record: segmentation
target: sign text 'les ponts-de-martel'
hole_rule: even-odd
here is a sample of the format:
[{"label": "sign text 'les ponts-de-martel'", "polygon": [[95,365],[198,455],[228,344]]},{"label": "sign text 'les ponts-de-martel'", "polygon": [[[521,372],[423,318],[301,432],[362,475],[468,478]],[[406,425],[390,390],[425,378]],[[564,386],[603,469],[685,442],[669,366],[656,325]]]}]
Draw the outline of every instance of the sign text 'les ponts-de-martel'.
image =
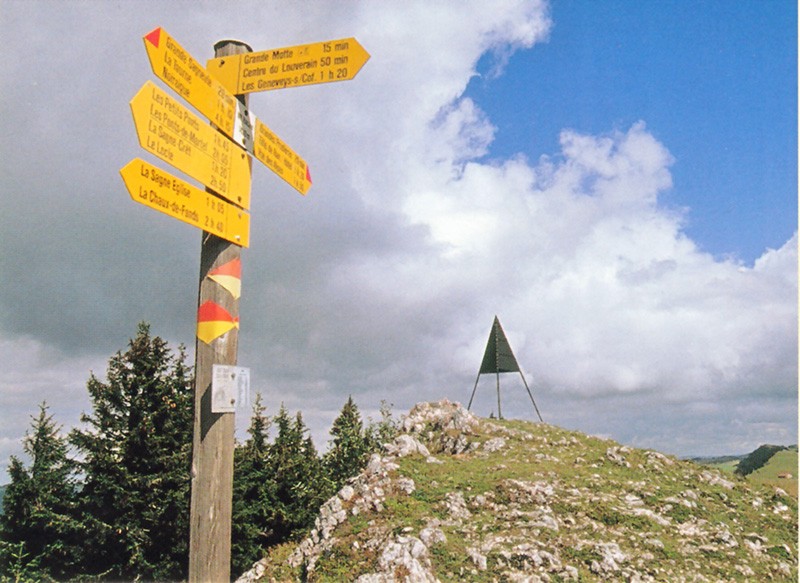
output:
[{"label": "sign text 'les ponts-de-martel'", "polygon": [[132,200],[180,220],[243,247],[249,247],[250,215],[242,209],[225,201],[213,194],[202,190],[136,157],[119,171],[130,194]]},{"label": "sign text 'les ponts-de-martel'", "polygon": [[250,207],[250,191],[251,175],[250,162],[245,151],[240,148],[206,122],[192,113],[175,99],[148,80],[130,102],[135,126],[142,147],[203,184],[226,199],[246,209]]},{"label": "sign text 'les ponts-de-martel'", "polygon": [[237,94],[264,91],[315,84],[349,80],[353,79],[367,61],[370,56],[354,37],[341,39],[215,58],[207,61],[207,69],[214,76],[230,91]]}]

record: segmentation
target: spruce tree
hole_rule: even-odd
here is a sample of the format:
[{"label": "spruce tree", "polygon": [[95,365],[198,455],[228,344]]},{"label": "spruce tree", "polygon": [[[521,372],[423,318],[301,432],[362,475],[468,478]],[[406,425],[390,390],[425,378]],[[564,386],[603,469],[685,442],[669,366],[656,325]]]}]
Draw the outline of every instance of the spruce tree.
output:
[{"label": "spruce tree", "polygon": [[333,486],[334,491],[338,491],[348,479],[362,470],[373,447],[371,440],[364,429],[359,411],[351,395],[344,405],[338,417],[334,420],[330,433],[333,439],[329,450],[324,457],[323,462],[325,470]]},{"label": "spruce tree", "polygon": [[270,424],[270,419],[264,415],[265,408],[261,402],[261,395],[257,393],[246,442],[234,450],[234,474],[232,530],[232,570],[234,574],[244,572],[263,555],[263,551],[270,543],[274,515],[276,484],[269,463],[270,448],[267,442]]},{"label": "spruce tree", "polygon": [[302,418],[302,414],[298,412],[293,423],[283,405],[274,420],[278,431],[274,443],[270,446],[269,467],[275,483],[275,497],[271,530],[268,539],[269,545],[281,543],[299,536],[312,526],[325,495],[330,489],[311,437],[303,437],[307,430]]},{"label": "spruce tree", "polygon": [[187,571],[190,473],[193,413],[192,382],[183,347],[174,355],[164,339],[150,335],[149,325],[141,323],[125,354],[119,352],[109,360],[106,383],[92,374],[87,384],[93,410],[91,415],[82,414],[81,421],[89,427],[71,432],[70,439],[82,455],[81,468],[85,476],[80,503],[87,535],[85,573],[113,580],[171,580],[185,578]]},{"label": "spruce tree", "polygon": [[[298,490],[299,503],[303,511],[300,516],[300,525],[299,530],[301,534],[312,527],[318,515],[319,509],[332,493],[332,484],[325,473],[321,459],[317,451],[310,434],[304,438],[302,447],[304,479],[300,482],[301,486]],[[296,417],[296,424],[301,434],[309,432],[303,422],[299,411]]]},{"label": "spruce tree", "polygon": [[74,464],[68,457],[68,445],[48,411],[46,403],[42,403],[38,417],[33,418],[31,432],[26,432],[22,448],[31,460],[28,468],[17,458],[12,455],[9,470],[10,481],[3,500],[3,513],[0,517],[0,538],[3,542],[2,576],[17,580],[28,577],[35,579],[65,579],[74,575],[79,549],[78,540],[79,526],[75,519],[76,482]]}]

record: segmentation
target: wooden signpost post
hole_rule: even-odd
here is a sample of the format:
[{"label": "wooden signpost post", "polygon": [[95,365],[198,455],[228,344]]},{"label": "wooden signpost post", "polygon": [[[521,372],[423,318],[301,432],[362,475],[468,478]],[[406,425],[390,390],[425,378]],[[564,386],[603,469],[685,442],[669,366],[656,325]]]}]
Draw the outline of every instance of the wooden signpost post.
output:
[{"label": "wooden signpost post", "polygon": [[[212,234],[204,235],[201,244],[198,304],[198,338],[196,344],[195,383],[195,407],[190,521],[189,582],[230,581],[231,526],[233,479],[233,452],[235,441],[235,413],[213,413],[212,408],[213,365],[237,365],[239,298],[208,277],[213,271],[230,262],[241,262],[241,247]],[[232,40],[215,44],[215,55],[220,56],[251,50],[247,45]],[[220,323],[206,336],[201,338],[200,329],[201,322]],[[227,327],[224,312],[228,313],[235,326]],[[204,307],[216,319],[205,319]],[[245,97],[241,102],[246,106]]]},{"label": "wooden signpost post", "polygon": [[[190,520],[189,573],[190,582],[230,581],[231,524],[233,475],[234,413],[212,411],[213,366],[231,367],[237,364],[241,270],[241,248],[249,246],[251,165],[253,156],[304,196],[312,184],[308,164],[248,110],[247,92],[352,79],[370,56],[354,38],[253,53],[249,46],[239,41],[220,41],[214,45],[215,57],[205,69],[160,26],[143,37],[145,46],[154,74],[210,121],[200,119],[177,100],[148,80],[130,103],[141,147],[207,187],[205,191],[137,157],[119,171],[133,200],[202,230],[195,372],[195,401]],[[253,54],[255,63],[270,63],[269,67],[250,68],[245,56]],[[283,80],[257,76],[276,67]],[[242,76],[259,80],[245,86],[231,81]]]}]

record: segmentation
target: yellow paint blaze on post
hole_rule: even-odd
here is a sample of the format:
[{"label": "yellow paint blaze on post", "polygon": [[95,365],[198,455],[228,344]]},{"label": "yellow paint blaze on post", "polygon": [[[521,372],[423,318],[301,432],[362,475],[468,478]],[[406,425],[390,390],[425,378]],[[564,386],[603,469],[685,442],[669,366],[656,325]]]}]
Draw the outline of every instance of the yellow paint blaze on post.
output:
[{"label": "yellow paint blaze on post", "polygon": [[192,113],[167,93],[148,81],[142,87],[130,103],[140,146],[203,184],[228,200],[246,209],[250,207],[251,174],[250,163],[246,152],[203,120]]},{"label": "yellow paint blaze on post", "polygon": [[234,328],[238,328],[238,324],[233,322],[221,321],[212,321],[210,322],[198,322],[196,336],[202,341],[207,344],[211,344],[213,341],[227,333]]},{"label": "yellow paint blaze on post", "polygon": [[221,199],[213,194],[200,189],[143,160],[137,158],[128,163],[120,172],[131,197],[135,201],[243,247],[249,247],[250,215],[242,209]]},{"label": "yellow paint blaze on post", "polygon": [[211,59],[207,63],[207,70],[232,93],[239,94],[280,89],[291,87],[349,80],[353,79],[370,57],[366,50],[354,38],[334,40]]}]

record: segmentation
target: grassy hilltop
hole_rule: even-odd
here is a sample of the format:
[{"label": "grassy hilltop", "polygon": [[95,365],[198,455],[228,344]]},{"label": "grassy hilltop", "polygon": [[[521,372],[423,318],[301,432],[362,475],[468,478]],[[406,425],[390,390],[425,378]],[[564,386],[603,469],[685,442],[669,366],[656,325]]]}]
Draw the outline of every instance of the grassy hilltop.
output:
[{"label": "grassy hilltop", "polygon": [[798,495],[798,450],[796,445],[779,451],[772,456],[767,463],[747,476],[748,480],[752,482],[780,488],[788,492],[796,498]]},{"label": "grassy hilltop", "polygon": [[797,499],[774,487],[752,483],[711,468],[545,424],[479,419],[457,404],[443,402],[418,404],[402,421],[402,434],[322,508],[315,530],[303,541],[274,548],[241,581],[301,580],[316,581],[577,581],[600,580],[651,581],[797,581]]},{"label": "grassy hilltop", "polygon": [[[748,455],[726,456],[714,458],[692,458],[692,460],[704,465],[713,467],[723,471],[740,475],[745,475],[749,482],[782,489],[798,499],[798,445],[776,446],[763,445]],[[760,453],[768,447],[772,450],[766,455]],[[743,470],[744,466],[749,466],[750,470]]]}]

